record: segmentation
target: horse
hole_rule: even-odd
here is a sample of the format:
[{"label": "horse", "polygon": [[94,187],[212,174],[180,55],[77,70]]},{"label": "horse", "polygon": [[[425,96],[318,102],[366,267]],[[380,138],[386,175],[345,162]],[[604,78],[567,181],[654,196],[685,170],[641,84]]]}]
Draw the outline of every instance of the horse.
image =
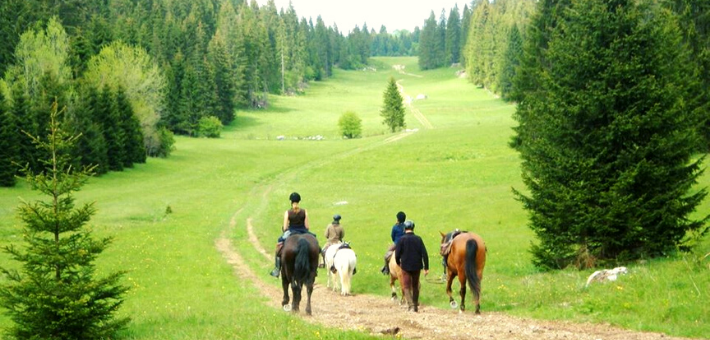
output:
[{"label": "horse", "polygon": [[397,291],[395,285],[395,281],[399,280],[401,293],[401,297],[398,304],[402,305],[405,301],[404,287],[402,285],[402,273],[401,268],[396,262],[394,251],[390,258],[388,265],[390,275],[390,279],[391,299],[396,302],[397,298]]},{"label": "horse", "polygon": [[357,260],[355,252],[350,247],[348,243],[339,242],[331,245],[327,248],[325,256],[325,266],[329,272],[328,274],[327,287],[331,287],[331,281],[333,291],[336,291],[339,283],[341,292],[341,295],[346,296],[350,295],[352,277],[356,271]]},{"label": "horse", "polygon": [[480,300],[481,282],[485,265],[486,255],[486,246],[483,240],[479,235],[469,232],[460,232],[457,230],[446,234],[440,233],[442,237],[441,242],[440,253],[445,259],[447,281],[446,292],[449,297],[449,303],[452,308],[457,308],[456,303],[452,297],[452,291],[451,287],[454,277],[458,276],[460,285],[460,313],[465,312],[465,305],[466,285],[467,281],[473,293],[475,305],[475,313],[480,315]]},{"label": "horse", "polygon": [[[281,273],[283,292],[282,308],[287,311],[298,312],[301,299],[302,286],[306,284],[307,294],[307,300],[306,313],[311,316],[311,297],[315,280],[317,273],[318,259],[320,256],[320,248],[314,235],[307,233],[302,234],[291,234],[284,242],[281,252]],[[293,294],[292,307],[289,307],[289,284]]]}]

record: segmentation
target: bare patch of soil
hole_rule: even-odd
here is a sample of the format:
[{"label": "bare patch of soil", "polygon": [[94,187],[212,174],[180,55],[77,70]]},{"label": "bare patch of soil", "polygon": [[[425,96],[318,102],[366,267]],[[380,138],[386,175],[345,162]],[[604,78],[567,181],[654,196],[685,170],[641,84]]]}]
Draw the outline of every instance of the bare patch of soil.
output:
[{"label": "bare patch of soil", "polygon": [[[606,340],[613,339],[623,340],[682,339],[657,333],[636,332],[622,329],[603,324],[581,324],[559,321],[546,321],[518,318],[495,312],[484,312],[480,315],[476,315],[471,312],[460,313],[455,310],[445,310],[427,306],[420,306],[419,313],[406,312],[406,307],[384,297],[361,294],[344,297],[317,283],[312,296],[312,316],[307,316],[302,312],[303,319],[312,323],[328,327],[401,337],[411,339],[438,339],[442,340],[461,339],[602,339]],[[274,308],[281,309],[282,289],[267,281],[280,279],[271,278],[267,273],[254,273],[244,262],[240,255],[233,248],[228,236],[236,225],[236,221],[232,218],[229,229],[224,231],[219,239],[215,240],[215,245],[240,278],[250,280],[264,296],[270,298],[269,303]],[[261,245],[252,231],[251,219],[247,219],[245,224],[251,244],[270,261],[273,257]],[[305,300],[300,308],[305,310]]]}]

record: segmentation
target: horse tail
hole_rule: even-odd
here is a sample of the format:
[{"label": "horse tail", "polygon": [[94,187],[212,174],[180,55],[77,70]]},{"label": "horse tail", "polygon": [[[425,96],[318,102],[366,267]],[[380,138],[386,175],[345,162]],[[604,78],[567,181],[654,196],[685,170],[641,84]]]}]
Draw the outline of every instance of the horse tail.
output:
[{"label": "horse tail", "polygon": [[306,282],[310,272],[310,245],[308,241],[304,238],[300,238],[297,243],[293,277],[294,281],[301,282],[301,283]]},{"label": "horse tail", "polygon": [[477,274],[477,263],[476,259],[478,248],[477,242],[473,239],[469,239],[466,243],[466,254],[465,271],[467,279],[469,286],[473,293],[476,299],[480,299],[480,280]]}]

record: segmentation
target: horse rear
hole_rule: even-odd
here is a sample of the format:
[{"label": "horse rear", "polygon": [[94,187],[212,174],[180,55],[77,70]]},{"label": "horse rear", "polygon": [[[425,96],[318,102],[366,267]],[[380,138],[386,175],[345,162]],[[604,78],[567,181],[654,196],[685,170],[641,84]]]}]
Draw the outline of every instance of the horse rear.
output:
[{"label": "horse rear", "polygon": [[456,234],[452,233],[446,234],[441,233],[442,237],[440,253],[447,258],[446,262],[447,274],[447,282],[446,291],[451,305],[454,309],[457,305],[452,297],[452,291],[451,286],[454,278],[458,276],[460,285],[460,312],[465,311],[465,306],[466,284],[468,284],[474,296],[474,302],[476,307],[475,313],[480,315],[480,302],[481,282],[485,265],[486,255],[486,245],[482,238],[477,234],[468,232],[463,232]]},{"label": "horse rear", "polygon": [[345,296],[349,296],[351,291],[351,281],[356,269],[357,259],[355,252],[350,248],[339,248],[334,255],[333,263],[333,267],[340,279],[341,295]]},{"label": "horse rear", "polygon": [[318,259],[320,256],[320,249],[317,241],[313,235],[309,234],[296,234],[290,236],[285,240],[281,254],[282,266],[281,272],[282,286],[284,293],[282,304],[285,310],[289,302],[289,295],[288,290],[290,285],[293,295],[292,312],[298,312],[301,299],[301,293],[303,285],[306,284],[307,294],[307,300],[306,313],[311,316],[311,297],[315,280],[317,273]]}]

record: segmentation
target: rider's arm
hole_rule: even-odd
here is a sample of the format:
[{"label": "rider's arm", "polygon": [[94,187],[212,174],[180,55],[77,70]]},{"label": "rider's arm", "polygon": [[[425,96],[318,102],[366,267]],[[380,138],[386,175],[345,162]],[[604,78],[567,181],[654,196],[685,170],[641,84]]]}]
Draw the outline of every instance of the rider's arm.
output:
[{"label": "rider's arm", "polygon": [[284,220],[282,230],[284,233],[287,229],[288,230],[289,225],[288,218],[288,211],[286,211],[284,215]]},{"label": "rider's arm", "polygon": [[307,210],[305,212],[305,217],[304,221],[305,227],[308,231],[309,227],[309,222]]}]

